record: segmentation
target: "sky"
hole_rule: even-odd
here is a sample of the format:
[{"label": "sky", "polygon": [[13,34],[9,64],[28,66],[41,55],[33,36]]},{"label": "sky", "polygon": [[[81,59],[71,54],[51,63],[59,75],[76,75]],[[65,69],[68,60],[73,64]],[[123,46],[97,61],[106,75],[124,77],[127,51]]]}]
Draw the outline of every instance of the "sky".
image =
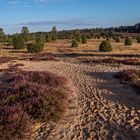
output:
[{"label": "sky", "polygon": [[84,28],[107,27],[111,27],[123,25],[133,25],[140,22],[140,0],[0,0],[0,27],[2,27],[3,28],[5,33],[10,33],[8,34],[19,32],[21,31],[22,26],[28,26],[31,32],[38,31],[47,31],[51,30],[52,26],[56,26],[58,30],[69,29]]}]

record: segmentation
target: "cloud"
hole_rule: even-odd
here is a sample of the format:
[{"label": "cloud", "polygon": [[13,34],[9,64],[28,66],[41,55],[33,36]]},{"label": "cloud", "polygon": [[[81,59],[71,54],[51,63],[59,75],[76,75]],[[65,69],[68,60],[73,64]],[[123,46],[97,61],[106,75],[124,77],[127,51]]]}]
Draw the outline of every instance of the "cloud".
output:
[{"label": "cloud", "polygon": [[57,26],[65,26],[63,25],[68,26],[74,27],[77,26],[86,26],[97,25],[98,21],[99,20],[93,20],[86,18],[73,18],[69,19],[55,20],[41,21],[36,21],[32,22],[22,23],[19,25],[32,26],[37,26],[44,25],[42,26],[46,25],[50,26],[48,25]]},{"label": "cloud", "polygon": [[12,0],[8,2],[8,4],[13,5],[20,3],[20,1],[16,0]]},{"label": "cloud", "polygon": [[37,0],[38,3],[58,3],[62,2],[73,1],[71,0]]},{"label": "cloud", "polygon": [[20,0],[0,0],[0,4],[2,2],[3,3],[7,3],[9,5],[15,5],[21,3],[19,4],[23,4],[24,7],[31,7],[32,4],[45,4],[58,3],[63,2],[72,1],[74,0],[30,0],[26,1]]}]

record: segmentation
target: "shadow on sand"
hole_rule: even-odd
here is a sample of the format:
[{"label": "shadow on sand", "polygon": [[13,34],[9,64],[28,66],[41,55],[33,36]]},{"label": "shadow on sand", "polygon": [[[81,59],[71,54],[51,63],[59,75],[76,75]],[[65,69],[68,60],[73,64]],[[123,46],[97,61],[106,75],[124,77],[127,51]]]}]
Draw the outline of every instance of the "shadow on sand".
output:
[{"label": "shadow on sand", "polygon": [[129,85],[121,84],[119,80],[115,78],[116,73],[114,72],[94,72],[92,73],[88,73],[87,75],[91,76],[91,77],[100,79],[102,81],[98,83],[97,84],[97,88],[101,89],[102,90],[106,89],[107,90],[112,93],[110,94],[105,94],[101,93],[103,97],[107,99],[108,100],[119,103],[119,104],[124,105],[131,108],[134,107],[136,109],[140,109],[140,95],[138,94],[137,94],[136,90]]},{"label": "shadow on sand", "polygon": [[[130,108],[129,113],[130,114],[132,106],[133,107],[136,109],[140,109],[140,95],[136,94],[136,92],[131,88],[129,86],[120,84],[119,80],[115,79],[114,76],[117,73],[113,72],[95,72],[91,73],[85,73],[91,77],[101,80],[101,82],[97,83],[97,88],[101,90],[102,91],[106,90],[109,92],[102,92],[100,93],[103,98],[109,101],[113,102],[118,106],[117,104],[124,105],[129,108]],[[129,124],[126,120],[123,122],[119,124],[118,122],[119,121],[114,118],[110,119],[112,120],[108,119],[106,122],[108,126],[107,128],[108,130],[108,134],[107,139],[111,140],[112,138],[112,136],[116,136],[118,140],[139,140],[140,136],[140,129],[133,129],[132,125]],[[134,125],[139,125],[140,123],[140,121],[138,121],[134,123],[136,124]],[[130,117],[126,119],[131,119]],[[131,118],[133,119],[134,121],[134,118]],[[118,109],[119,111],[119,108]]]},{"label": "shadow on sand", "polygon": [[140,58],[140,54],[97,54],[85,53],[87,54],[83,53],[85,54],[77,53],[64,53],[60,54],[56,54],[57,57],[68,57],[72,58],[81,57],[90,57],[94,56],[99,57],[114,57],[127,58],[131,58],[135,57],[136,58]]}]

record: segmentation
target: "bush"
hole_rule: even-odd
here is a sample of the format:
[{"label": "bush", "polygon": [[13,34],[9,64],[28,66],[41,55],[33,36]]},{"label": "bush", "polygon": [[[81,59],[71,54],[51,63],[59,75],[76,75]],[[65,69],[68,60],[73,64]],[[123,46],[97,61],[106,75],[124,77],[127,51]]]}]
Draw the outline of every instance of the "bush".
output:
[{"label": "bush", "polygon": [[27,51],[30,53],[37,53],[43,51],[45,40],[45,36],[42,34],[38,34],[36,37],[36,42],[34,43],[27,44]]},{"label": "bush", "polygon": [[13,38],[12,37],[8,37],[7,42],[8,42],[8,46],[13,46]]},{"label": "bush", "polygon": [[101,38],[100,35],[97,35],[97,39],[100,39]]},{"label": "bush", "polygon": [[36,37],[35,41],[37,42],[35,43],[39,43],[43,45],[45,42],[45,37],[43,33],[39,34],[37,34]]},{"label": "bush", "polygon": [[1,98],[0,107],[0,139],[3,140],[11,140],[11,139],[15,140],[20,139],[20,140],[24,139],[27,134],[31,133],[31,129],[34,124],[34,123],[38,122],[39,123],[53,121],[58,121],[61,117],[65,111],[67,94],[65,94],[69,91],[68,88],[63,85],[67,85],[68,81],[64,78],[55,74],[47,72],[41,72],[23,71],[17,70],[19,71],[15,71],[11,74],[12,73],[7,73],[9,78],[7,80],[5,85],[5,83],[0,85],[0,100]]},{"label": "bush", "polygon": [[119,43],[121,41],[119,37],[116,37],[115,41],[117,42],[115,43]]},{"label": "bush", "polygon": [[33,126],[31,122],[32,122],[30,118],[22,109],[20,105],[16,105],[12,106],[8,106],[2,107],[0,109],[0,139],[2,140],[21,139],[19,140],[25,139],[27,138],[27,134],[31,133],[32,129],[32,125]]},{"label": "bush", "polygon": [[56,27],[54,26],[51,31],[51,36],[53,41],[57,40],[58,35]]},{"label": "bush", "polygon": [[78,42],[75,40],[72,41],[72,46],[70,47],[74,48],[78,47]]},{"label": "bush", "polygon": [[0,45],[0,50],[1,50],[3,46],[2,45],[1,43]]},{"label": "bush", "polygon": [[21,34],[25,42],[29,41],[30,39],[30,35],[28,27],[22,27],[21,33],[22,32]]},{"label": "bush", "polygon": [[91,39],[92,38],[90,34],[88,34],[86,35],[87,39]]},{"label": "bush", "polygon": [[125,45],[131,46],[132,44],[132,39],[130,38],[126,38],[125,41]]},{"label": "bush", "polygon": [[13,45],[14,49],[24,49],[25,47],[24,39],[20,36],[22,35],[17,35],[13,37]]},{"label": "bush", "polygon": [[124,82],[133,82],[137,81],[140,77],[140,71],[132,69],[127,69],[129,70],[124,70],[118,73],[118,79],[119,77],[121,81]]},{"label": "bush", "polygon": [[78,41],[76,42],[81,42],[81,34],[79,30],[76,30],[73,35],[72,39]]},{"label": "bush", "polygon": [[122,59],[122,60],[114,58],[108,57],[109,58],[98,59],[84,60],[81,62],[88,63],[107,63],[111,64],[109,63],[118,64],[131,65],[140,65],[140,63],[139,59],[134,58],[136,59]]},{"label": "bush", "polygon": [[110,41],[110,38],[108,37],[105,39],[108,41]]},{"label": "bush", "polygon": [[52,41],[52,37],[51,33],[48,33],[46,36],[46,42],[48,42]]},{"label": "bush", "polygon": [[30,53],[37,53],[43,51],[44,46],[45,45],[39,42],[37,43],[34,44],[34,43],[27,44],[27,51]]},{"label": "bush", "polygon": [[82,43],[85,44],[87,43],[87,37],[84,35],[82,35]]},{"label": "bush", "polygon": [[138,36],[137,39],[137,43],[140,43],[140,36]]},{"label": "bush", "polygon": [[100,45],[99,49],[101,53],[102,52],[108,52],[112,51],[112,46],[109,41],[103,41]]},{"label": "bush", "polygon": [[30,53],[35,53],[36,51],[35,44],[33,43],[29,43],[31,44],[27,44],[27,51]]},{"label": "bush", "polygon": [[116,75],[114,76],[117,78],[119,78],[121,83],[131,85],[133,87],[134,87],[135,90],[139,92],[137,93],[140,93],[140,80],[139,82],[140,76],[140,70],[133,69],[130,69],[121,71]]}]

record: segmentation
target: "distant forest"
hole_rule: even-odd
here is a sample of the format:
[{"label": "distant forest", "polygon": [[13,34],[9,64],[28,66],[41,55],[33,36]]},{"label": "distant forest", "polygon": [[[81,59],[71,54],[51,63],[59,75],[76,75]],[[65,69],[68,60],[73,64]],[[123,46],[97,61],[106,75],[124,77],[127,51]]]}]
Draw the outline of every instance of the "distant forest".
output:
[{"label": "distant forest", "polygon": [[[97,38],[106,36],[107,37],[113,36],[113,34],[124,35],[122,36],[127,36],[127,33],[130,33],[132,37],[136,37],[138,33],[139,35],[140,31],[140,23],[137,24],[133,26],[122,26],[118,27],[102,28],[97,28],[81,29],[69,30],[65,30],[59,31],[57,32],[59,40],[60,39],[68,39],[72,38],[72,37],[75,32],[76,31],[80,32],[82,34],[86,35],[89,39],[94,37]],[[50,35],[48,34],[52,32],[51,31],[49,32],[42,32],[45,34]],[[33,33],[31,34],[35,34],[37,33]]]},{"label": "distant forest", "polygon": [[36,36],[43,34],[45,38],[45,41],[48,42],[52,40],[61,39],[73,39],[74,36],[76,36],[76,38],[81,38],[82,35],[86,36],[88,38],[86,39],[97,38],[99,39],[100,37],[105,38],[116,38],[116,36],[123,38],[130,37],[137,38],[135,37],[140,36],[140,23],[139,23],[133,26],[122,26],[118,27],[104,28],[98,28],[84,29],[66,30],[58,31],[56,27],[52,27],[52,30],[48,32],[38,32],[30,33],[28,27],[24,27],[21,29],[21,33],[18,34],[8,35],[5,34],[3,29],[1,27],[0,30],[0,43],[5,42],[9,42],[9,44],[11,44],[14,36],[21,35],[25,42],[33,40],[35,40]]},{"label": "distant forest", "polygon": [[[118,33],[116,32],[121,33],[140,33],[140,23],[139,23],[137,24],[136,24],[132,26],[121,26],[117,27],[103,28],[96,28],[82,29],[76,29],[79,30],[80,32],[87,33],[92,32],[96,33],[107,32],[114,32]],[[64,31],[59,31],[60,33],[64,32],[71,33],[75,31],[76,30],[62,30]]]}]

